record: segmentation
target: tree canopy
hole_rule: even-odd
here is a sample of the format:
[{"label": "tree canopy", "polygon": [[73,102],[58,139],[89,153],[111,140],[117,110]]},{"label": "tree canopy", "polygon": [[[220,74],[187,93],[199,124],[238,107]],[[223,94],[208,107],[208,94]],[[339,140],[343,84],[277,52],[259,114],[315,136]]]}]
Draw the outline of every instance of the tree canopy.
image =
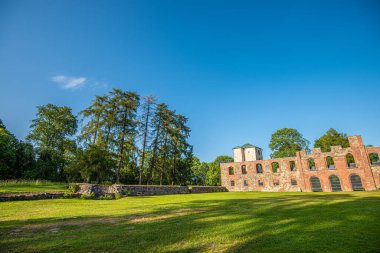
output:
[{"label": "tree canopy", "polygon": [[35,163],[35,154],[32,146],[28,143],[19,140],[12,134],[7,130],[1,119],[0,120],[0,179],[17,179],[23,177],[28,177],[28,172],[34,169]]},{"label": "tree canopy", "polygon": [[52,180],[63,180],[64,176],[64,170],[67,163],[66,153],[75,150],[76,143],[71,137],[76,133],[77,127],[77,119],[72,113],[71,108],[66,106],[59,106],[51,104],[37,107],[37,111],[36,118],[32,120],[31,130],[26,139],[33,143],[37,153],[37,160],[36,169],[34,173],[34,177]]},{"label": "tree canopy", "polygon": [[220,163],[224,163],[233,162],[233,158],[229,156],[223,155],[222,156],[218,156],[213,162],[209,163],[209,170],[207,174],[207,179],[206,181],[207,185],[212,186],[217,186],[221,184],[220,171]]},{"label": "tree canopy", "polygon": [[124,183],[171,184],[185,184],[191,177],[192,147],[187,140],[190,135],[190,129],[187,125],[188,118],[177,113],[164,103],[157,104],[153,96],[144,97],[140,105],[140,96],[136,93],[114,89],[110,92],[102,96],[97,96],[90,106],[81,112],[83,125],[79,139],[81,144],[84,149],[91,145],[96,145],[109,152],[117,162],[116,175],[116,181]]},{"label": "tree canopy", "polygon": [[295,129],[289,128],[283,128],[273,133],[271,139],[269,146],[272,151],[271,158],[279,158],[290,157],[295,156],[297,151],[306,150],[308,151],[309,141],[303,138],[302,134]]},{"label": "tree canopy", "polygon": [[322,152],[330,152],[331,150],[331,146],[339,146],[339,145],[345,148],[349,147],[349,143],[348,139],[347,134],[343,133],[339,133],[336,129],[330,128],[326,133],[314,142],[314,147],[317,148],[321,148]]},{"label": "tree canopy", "polygon": [[190,184],[195,185],[206,185],[207,183],[209,167],[209,164],[205,162],[201,162],[199,158],[193,156],[191,169],[192,171],[192,176],[190,182]]}]

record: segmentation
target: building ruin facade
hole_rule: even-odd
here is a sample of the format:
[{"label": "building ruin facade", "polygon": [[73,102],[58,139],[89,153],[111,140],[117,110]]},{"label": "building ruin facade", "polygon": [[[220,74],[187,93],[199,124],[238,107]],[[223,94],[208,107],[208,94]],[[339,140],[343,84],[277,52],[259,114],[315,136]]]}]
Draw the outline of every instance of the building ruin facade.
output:
[{"label": "building ruin facade", "polygon": [[348,138],[350,147],[346,148],[339,146],[332,146],[330,152],[322,152],[320,148],[314,148],[311,154],[307,154],[305,150],[297,152],[295,157],[279,158],[267,160],[263,160],[262,155],[262,149],[249,144],[233,148],[234,158],[234,162],[221,164],[221,184],[230,191],[258,191],[281,192],[331,192],[365,190],[367,191],[380,189],[380,163],[379,159],[380,151],[380,146],[368,147],[364,146],[361,136],[350,136]]}]

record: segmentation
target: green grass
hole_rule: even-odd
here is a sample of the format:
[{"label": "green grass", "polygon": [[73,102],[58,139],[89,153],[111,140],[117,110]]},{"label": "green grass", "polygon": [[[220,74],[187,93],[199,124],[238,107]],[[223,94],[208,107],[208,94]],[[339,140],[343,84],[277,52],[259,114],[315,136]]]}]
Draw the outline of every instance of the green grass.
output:
[{"label": "green grass", "polygon": [[65,183],[52,182],[48,181],[38,180],[8,180],[6,181],[0,181],[0,194],[3,193],[19,193],[42,192],[64,192],[68,190],[68,185]]},{"label": "green grass", "polygon": [[222,193],[156,196],[148,197],[128,197],[113,201],[105,200],[55,199],[51,200],[0,202],[0,251],[29,252],[202,252],[359,252],[380,252],[380,191],[376,192],[330,193]]}]

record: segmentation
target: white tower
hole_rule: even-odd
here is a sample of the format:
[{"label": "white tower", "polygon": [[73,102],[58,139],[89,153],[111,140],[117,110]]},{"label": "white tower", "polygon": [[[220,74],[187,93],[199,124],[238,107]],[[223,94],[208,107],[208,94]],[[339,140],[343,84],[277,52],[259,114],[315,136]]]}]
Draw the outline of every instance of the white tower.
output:
[{"label": "white tower", "polygon": [[262,149],[258,147],[254,146],[250,144],[246,144],[242,146],[238,146],[233,149],[234,162],[254,161],[263,159],[262,153]]}]

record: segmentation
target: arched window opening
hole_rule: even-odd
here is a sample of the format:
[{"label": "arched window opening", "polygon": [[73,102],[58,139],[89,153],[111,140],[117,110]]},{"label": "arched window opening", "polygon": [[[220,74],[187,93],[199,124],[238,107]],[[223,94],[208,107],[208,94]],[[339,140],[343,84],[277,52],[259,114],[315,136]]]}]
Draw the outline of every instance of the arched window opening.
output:
[{"label": "arched window opening", "polygon": [[234,168],[232,167],[227,168],[229,169],[229,175],[234,175]]},{"label": "arched window opening", "polygon": [[353,191],[363,191],[364,189],[362,185],[362,182],[360,176],[356,174],[353,174],[350,176],[350,180]]},{"label": "arched window opening", "polygon": [[259,180],[258,181],[258,185],[260,186],[264,186],[264,185],[263,181]]},{"label": "arched window opening", "polygon": [[370,155],[369,153],[370,161],[371,165],[380,165],[379,154],[375,153],[371,153]]},{"label": "arched window opening", "polygon": [[296,171],[296,168],[295,161],[290,161],[289,165],[290,163],[290,170],[292,171]]},{"label": "arched window opening", "polygon": [[233,181],[230,182],[231,187],[234,187],[235,186],[235,182]]},{"label": "arched window opening", "polygon": [[316,171],[316,169],[315,162],[313,158],[309,158],[308,161],[309,170],[312,171]]},{"label": "arched window opening", "polygon": [[263,173],[263,169],[261,164],[256,164],[256,172],[259,174]]},{"label": "arched window opening", "polygon": [[291,179],[291,184],[292,186],[296,186],[297,184],[297,180],[295,179]]},{"label": "arched window opening", "polygon": [[278,162],[274,162],[270,165],[272,165],[272,172],[275,173],[279,172],[279,163]]},{"label": "arched window opening", "polygon": [[244,186],[248,186],[248,184],[247,180],[244,180]]},{"label": "arched window opening", "polygon": [[246,165],[242,165],[241,168],[242,170],[242,174],[247,174]]},{"label": "arched window opening", "polygon": [[320,179],[317,177],[311,177],[310,180],[313,193],[314,192],[322,192],[322,188],[321,186]]},{"label": "arched window opening", "polygon": [[332,192],[338,192],[342,191],[342,190],[339,177],[335,175],[331,175],[329,178],[331,188]]},{"label": "arched window opening", "polygon": [[330,170],[335,170],[335,166],[333,158],[331,156],[327,156],[329,157],[326,157],[327,168]]},{"label": "arched window opening", "polygon": [[350,168],[356,168],[356,165],[355,160],[352,154],[348,153],[346,156],[347,167]]}]

